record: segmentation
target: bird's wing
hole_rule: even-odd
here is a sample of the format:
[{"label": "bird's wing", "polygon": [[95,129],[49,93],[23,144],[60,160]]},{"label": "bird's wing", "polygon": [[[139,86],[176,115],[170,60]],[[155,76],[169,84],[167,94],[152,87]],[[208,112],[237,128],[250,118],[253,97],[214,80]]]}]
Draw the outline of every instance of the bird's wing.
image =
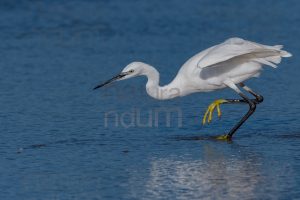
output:
[{"label": "bird's wing", "polygon": [[213,47],[206,52],[197,63],[197,67],[204,68],[218,65],[218,64],[231,59],[240,58],[257,62],[275,67],[281,60],[281,57],[289,57],[292,55],[287,52],[280,49],[283,47],[281,45],[271,46],[263,45],[238,38],[231,38],[220,44]]}]

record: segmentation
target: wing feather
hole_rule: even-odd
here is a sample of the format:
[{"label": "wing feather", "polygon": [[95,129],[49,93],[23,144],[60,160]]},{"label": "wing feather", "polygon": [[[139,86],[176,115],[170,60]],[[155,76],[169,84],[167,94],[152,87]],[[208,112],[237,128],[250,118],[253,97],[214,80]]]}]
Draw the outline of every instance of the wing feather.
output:
[{"label": "wing feather", "polygon": [[205,53],[197,63],[197,67],[202,68],[202,69],[208,67],[214,66],[231,59],[242,59],[246,62],[251,61],[257,62],[261,64],[268,65],[275,68],[276,64],[280,63],[282,57],[288,57],[292,55],[285,51],[281,50],[282,45],[270,46],[260,44],[248,41],[238,38],[231,38],[220,44],[215,46]]}]

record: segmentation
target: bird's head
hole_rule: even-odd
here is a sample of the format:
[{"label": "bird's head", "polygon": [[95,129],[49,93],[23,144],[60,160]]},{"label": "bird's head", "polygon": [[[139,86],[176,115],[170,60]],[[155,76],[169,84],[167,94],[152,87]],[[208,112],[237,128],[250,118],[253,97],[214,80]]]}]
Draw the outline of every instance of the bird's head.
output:
[{"label": "bird's head", "polygon": [[116,81],[123,80],[135,77],[141,75],[143,75],[144,70],[143,65],[143,63],[139,62],[133,62],[129,64],[120,72],[120,73],[112,78],[97,86],[93,89],[97,89],[104,86],[108,84]]}]

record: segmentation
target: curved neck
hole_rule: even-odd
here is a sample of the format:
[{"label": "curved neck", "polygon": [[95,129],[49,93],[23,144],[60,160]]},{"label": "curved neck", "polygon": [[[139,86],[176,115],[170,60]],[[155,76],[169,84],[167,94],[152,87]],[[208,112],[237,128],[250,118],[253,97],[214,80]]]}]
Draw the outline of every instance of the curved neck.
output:
[{"label": "curved neck", "polygon": [[154,98],[157,99],[163,100],[175,98],[175,97],[180,96],[180,90],[175,81],[174,80],[169,84],[161,87],[160,85],[159,87],[159,72],[153,67],[149,65],[143,63],[143,71],[142,75],[145,75],[148,79],[146,86],[146,90],[149,95]]}]

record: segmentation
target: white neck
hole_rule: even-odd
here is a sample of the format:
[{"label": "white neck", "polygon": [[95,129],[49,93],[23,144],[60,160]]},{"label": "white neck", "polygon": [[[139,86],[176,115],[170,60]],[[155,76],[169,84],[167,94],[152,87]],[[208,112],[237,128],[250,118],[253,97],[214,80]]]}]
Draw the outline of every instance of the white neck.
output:
[{"label": "white neck", "polygon": [[140,65],[143,69],[142,75],[145,75],[148,79],[146,86],[146,90],[148,94],[152,97],[156,99],[163,100],[175,98],[175,97],[180,96],[180,90],[179,86],[176,81],[173,80],[170,84],[163,86],[159,86],[159,72],[153,67],[149,65],[144,63],[140,63]]}]

